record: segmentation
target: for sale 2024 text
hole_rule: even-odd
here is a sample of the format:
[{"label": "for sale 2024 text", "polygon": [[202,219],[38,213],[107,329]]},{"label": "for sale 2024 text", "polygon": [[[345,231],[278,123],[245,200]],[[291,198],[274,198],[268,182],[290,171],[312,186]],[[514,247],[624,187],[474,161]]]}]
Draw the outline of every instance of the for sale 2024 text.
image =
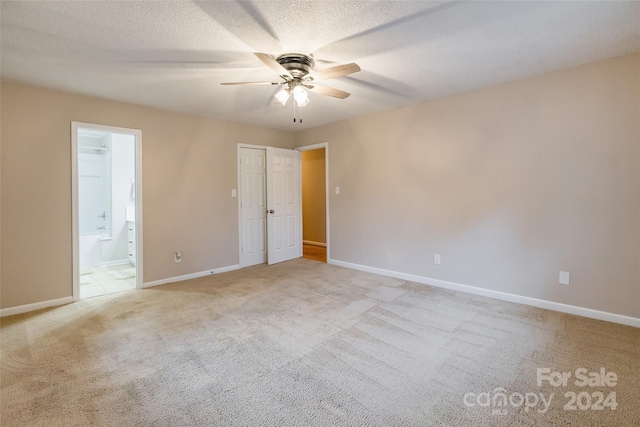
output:
[{"label": "for sale 2024 text", "polygon": [[[615,372],[608,371],[603,367],[598,371],[590,371],[585,368],[579,368],[572,372],[567,372],[553,371],[549,368],[537,368],[537,386],[543,386],[546,382],[553,387],[568,387],[570,384],[580,388],[588,388],[605,387],[612,388],[617,385],[618,378]],[[567,400],[564,406],[564,410],[606,410],[604,409],[616,410],[618,405],[615,391],[609,391],[606,395],[602,390],[590,391],[585,390],[577,393],[574,391],[567,391],[564,395]]]}]

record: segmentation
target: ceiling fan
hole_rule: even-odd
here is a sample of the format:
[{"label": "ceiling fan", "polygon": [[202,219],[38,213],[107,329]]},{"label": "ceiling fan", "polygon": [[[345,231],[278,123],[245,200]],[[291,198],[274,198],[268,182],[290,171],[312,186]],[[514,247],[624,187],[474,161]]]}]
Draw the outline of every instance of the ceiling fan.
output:
[{"label": "ceiling fan", "polygon": [[284,106],[292,94],[298,108],[306,106],[309,102],[307,91],[342,99],[347,98],[351,93],[330,87],[315,85],[316,82],[345,76],[360,71],[360,67],[354,63],[340,65],[317,71],[312,71],[314,64],[313,55],[309,55],[294,53],[286,53],[279,56],[275,59],[268,54],[260,53],[254,53],[261,61],[279,75],[282,81],[276,82],[263,81],[259,82],[230,82],[220,83],[224,85],[284,85],[285,87],[274,96]]}]

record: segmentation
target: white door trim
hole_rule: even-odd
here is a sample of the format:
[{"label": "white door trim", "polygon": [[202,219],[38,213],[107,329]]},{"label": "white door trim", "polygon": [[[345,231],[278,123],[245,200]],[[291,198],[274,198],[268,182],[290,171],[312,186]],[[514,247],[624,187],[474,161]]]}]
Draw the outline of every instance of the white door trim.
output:
[{"label": "white door trim", "polygon": [[319,143],[305,146],[297,147],[296,150],[301,151],[308,151],[323,148],[325,149],[325,190],[326,204],[325,202],[326,211],[325,215],[326,221],[326,249],[327,263],[330,258],[330,230],[329,187],[329,142],[322,142],[324,143]]},{"label": "white door trim", "polygon": [[141,130],[71,121],[72,184],[72,283],[72,295],[73,301],[78,301],[80,297],[79,238],[78,206],[78,175],[77,160],[78,156],[77,143],[77,132],[79,128],[85,128],[114,133],[133,135],[135,139],[136,170],[135,185],[136,231],[136,287],[139,289],[143,288],[143,206],[142,165],[142,134]]}]

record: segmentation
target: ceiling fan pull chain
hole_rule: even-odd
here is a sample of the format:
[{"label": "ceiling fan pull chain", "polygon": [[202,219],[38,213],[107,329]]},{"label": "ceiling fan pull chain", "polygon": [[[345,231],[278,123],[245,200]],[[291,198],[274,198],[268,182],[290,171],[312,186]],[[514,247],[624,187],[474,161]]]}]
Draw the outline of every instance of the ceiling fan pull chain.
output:
[{"label": "ceiling fan pull chain", "polygon": [[293,122],[296,123],[296,104],[295,102],[291,103],[293,104]]}]

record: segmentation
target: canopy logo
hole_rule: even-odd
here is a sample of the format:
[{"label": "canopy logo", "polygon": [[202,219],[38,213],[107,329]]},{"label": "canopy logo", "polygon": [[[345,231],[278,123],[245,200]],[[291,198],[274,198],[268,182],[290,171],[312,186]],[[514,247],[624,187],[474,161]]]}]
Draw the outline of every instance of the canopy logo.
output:
[{"label": "canopy logo", "polygon": [[544,413],[548,411],[554,396],[552,392],[546,400],[543,393],[528,392],[523,394],[516,392],[510,394],[503,388],[497,388],[490,392],[475,393],[469,392],[464,395],[464,402],[466,406],[471,407],[479,406],[480,407],[491,407],[493,414],[499,415],[503,415],[507,414],[507,407],[519,408],[524,405],[525,412],[535,409],[540,413]]}]

